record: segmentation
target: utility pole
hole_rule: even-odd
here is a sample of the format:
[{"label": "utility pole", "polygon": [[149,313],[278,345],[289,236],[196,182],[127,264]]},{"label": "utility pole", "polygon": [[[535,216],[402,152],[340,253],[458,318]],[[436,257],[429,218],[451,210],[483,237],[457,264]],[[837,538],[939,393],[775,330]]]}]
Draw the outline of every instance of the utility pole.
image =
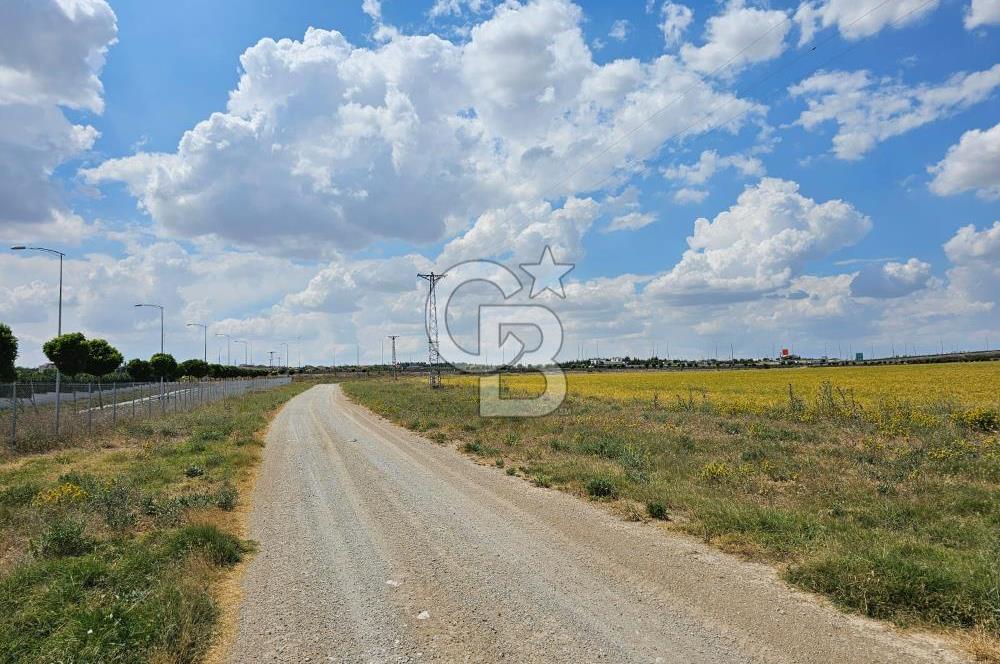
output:
[{"label": "utility pole", "polygon": [[160,315],[161,330],[160,341],[160,354],[164,354],[164,308],[162,305],[154,304],[135,304],[134,307],[150,307],[159,309]]},{"label": "utility pole", "polygon": [[431,388],[439,388],[441,384],[439,368],[440,358],[438,324],[436,300],[436,283],[445,276],[432,272],[425,274],[418,273],[417,276],[428,281],[429,285],[427,330],[428,336],[428,348],[429,382]]},{"label": "utility pole", "polygon": [[397,363],[396,344],[396,340],[399,335],[388,335],[388,337],[391,341],[391,356],[392,370],[393,380],[397,380]]},{"label": "utility pole", "polygon": [[225,337],[227,340],[227,365],[232,365],[231,358],[231,335],[224,333],[218,333],[214,336],[219,337]]},{"label": "utility pole", "polygon": [[[58,308],[57,336],[61,336],[62,322],[63,284],[63,266],[65,255],[63,252],[43,247],[29,247],[21,245],[11,247],[11,250],[18,251],[28,250],[45,252],[51,254],[59,256],[59,275]],[[57,436],[59,434],[60,424],[61,402],[61,372],[57,366],[56,371],[55,432]],[[16,419],[16,394],[11,395],[15,397],[13,401],[14,405],[14,415]],[[161,353],[162,351],[162,308],[161,310]]]},{"label": "utility pole", "polygon": [[204,340],[204,360],[207,365],[207,331],[208,327],[206,324],[198,323],[187,323],[186,326],[189,327],[197,327],[202,328],[203,332]]},{"label": "utility pole", "polygon": [[245,357],[244,361],[244,365],[249,366],[249,359],[248,350],[249,342],[246,340],[240,340],[236,339],[238,340],[233,340],[234,343],[243,344],[244,346],[244,353]]},{"label": "utility pole", "polygon": [[274,364],[273,365],[275,351],[271,350],[273,351],[268,351],[269,355],[269,367],[273,368]]}]

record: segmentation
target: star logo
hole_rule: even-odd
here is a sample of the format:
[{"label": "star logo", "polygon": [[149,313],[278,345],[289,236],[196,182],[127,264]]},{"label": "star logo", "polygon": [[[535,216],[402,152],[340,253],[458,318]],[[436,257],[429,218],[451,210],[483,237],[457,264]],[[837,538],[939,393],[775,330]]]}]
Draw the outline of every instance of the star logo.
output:
[{"label": "star logo", "polygon": [[547,289],[559,297],[565,299],[565,295],[562,278],[575,268],[575,264],[569,263],[556,263],[550,246],[546,245],[537,263],[530,263],[520,264],[521,268],[532,276],[532,283],[529,298],[535,298]]}]

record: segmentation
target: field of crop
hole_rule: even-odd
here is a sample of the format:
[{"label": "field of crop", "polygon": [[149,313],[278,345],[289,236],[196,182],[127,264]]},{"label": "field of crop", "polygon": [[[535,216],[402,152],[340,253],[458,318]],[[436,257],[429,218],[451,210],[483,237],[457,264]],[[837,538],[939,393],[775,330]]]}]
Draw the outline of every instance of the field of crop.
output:
[{"label": "field of crop", "polygon": [[[597,501],[631,519],[649,520],[699,537],[729,552],[775,564],[792,584],[829,597],[848,610],[892,622],[953,633],[982,660],[1000,660],[1000,419],[1000,362],[942,365],[701,372],[570,373],[568,399],[553,415],[534,418],[480,418],[475,377],[446,377],[444,389],[428,390],[425,379],[352,381],[343,385],[348,395],[379,413],[442,444],[451,444],[510,475]],[[516,374],[502,376],[502,395],[523,396],[538,390],[540,378]]]},{"label": "field of crop", "polygon": [[[928,414],[983,409],[1000,410],[1000,362],[980,363],[798,368],[761,370],[647,371],[568,373],[569,394],[578,397],[591,397],[628,402],[634,401],[657,402],[664,405],[711,404],[715,409],[732,413],[765,414],[788,410],[793,403],[805,411],[820,412],[833,408],[856,412],[871,419],[878,416],[879,410],[905,407]],[[517,393],[530,394],[541,389],[542,381],[538,374],[510,374],[503,377],[505,387]],[[476,379],[470,376],[444,378],[452,383],[472,384]]]}]

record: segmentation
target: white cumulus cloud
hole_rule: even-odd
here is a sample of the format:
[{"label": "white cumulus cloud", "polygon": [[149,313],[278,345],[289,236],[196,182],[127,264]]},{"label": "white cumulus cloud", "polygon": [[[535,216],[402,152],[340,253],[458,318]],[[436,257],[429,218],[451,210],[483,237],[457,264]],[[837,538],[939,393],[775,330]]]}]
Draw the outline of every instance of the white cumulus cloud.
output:
[{"label": "white cumulus cloud", "polygon": [[1000,123],[984,131],[976,129],[965,132],[961,137],[958,144],[951,146],[942,160],[927,170],[934,175],[929,187],[935,194],[943,196],[974,190],[979,197],[988,200],[1000,199]]},{"label": "white cumulus cloud", "polygon": [[873,264],[865,266],[851,281],[851,294],[858,297],[891,298],[906,296],[925,287],[931,275],[931,264],[912,258],[905,263],[890,261],[880,265]]},{"label": "white cumulus cloud", "polygon": [[1000,24],[1000,0],[971,0],[968,12],[965,17],[964,24],[967,29],[972,29],[983,26]]},{"label": "white cumulus cloud", "polygon": [[845,201],[833,200],[819,203],[800,194],[796,182],[764,177],[759,184],[747,187],[734,205],[711,220],[700,218],[695,221],[693,234],[688,238],[688,248],[673,268],[650,283],[647,292],[657,297],[681,303],[723,302],[757,298],[763,294],[787,286],[794,277],[800,275],[808,261],[822,257],[859,241],[871,228],[871,220]]},{"label": "white cumulus cloud", "polygon": [[705,43],[700,46],[685,43],[680,50],[681,57],[692,69],[704,73],[718,72],[725,75],[732,74],[747,65],[772,59],[780,55],[785,49],[785,37],[791,27],[785,11],[760,9],[746,6],[738,0],[729,4],[723,13],[709,18],[705,28]]}]

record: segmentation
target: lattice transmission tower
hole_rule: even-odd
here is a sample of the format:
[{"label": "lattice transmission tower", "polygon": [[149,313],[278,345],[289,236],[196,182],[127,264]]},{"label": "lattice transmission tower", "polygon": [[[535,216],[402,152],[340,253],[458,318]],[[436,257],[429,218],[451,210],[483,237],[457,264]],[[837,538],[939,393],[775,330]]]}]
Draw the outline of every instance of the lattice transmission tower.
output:
[{"label": "lattice transmission tower", "polygon": [[438,367],[440,361],[437,309],[436,302],[436,283],[445,276],[433,272],[426,274],[418,273],[418,277],[428,280],[429,286],[428,309],[427,323],[428,345],[429,383],[432,388],[440,388],[440,371]]},{"label": "lattice transmission tower", "polygon": [[396,344],[396,340],[400,335],[387,335],[391,340],[391,361],[393,380],[397,380],[397,371],[398,367],[397,363]]}]

